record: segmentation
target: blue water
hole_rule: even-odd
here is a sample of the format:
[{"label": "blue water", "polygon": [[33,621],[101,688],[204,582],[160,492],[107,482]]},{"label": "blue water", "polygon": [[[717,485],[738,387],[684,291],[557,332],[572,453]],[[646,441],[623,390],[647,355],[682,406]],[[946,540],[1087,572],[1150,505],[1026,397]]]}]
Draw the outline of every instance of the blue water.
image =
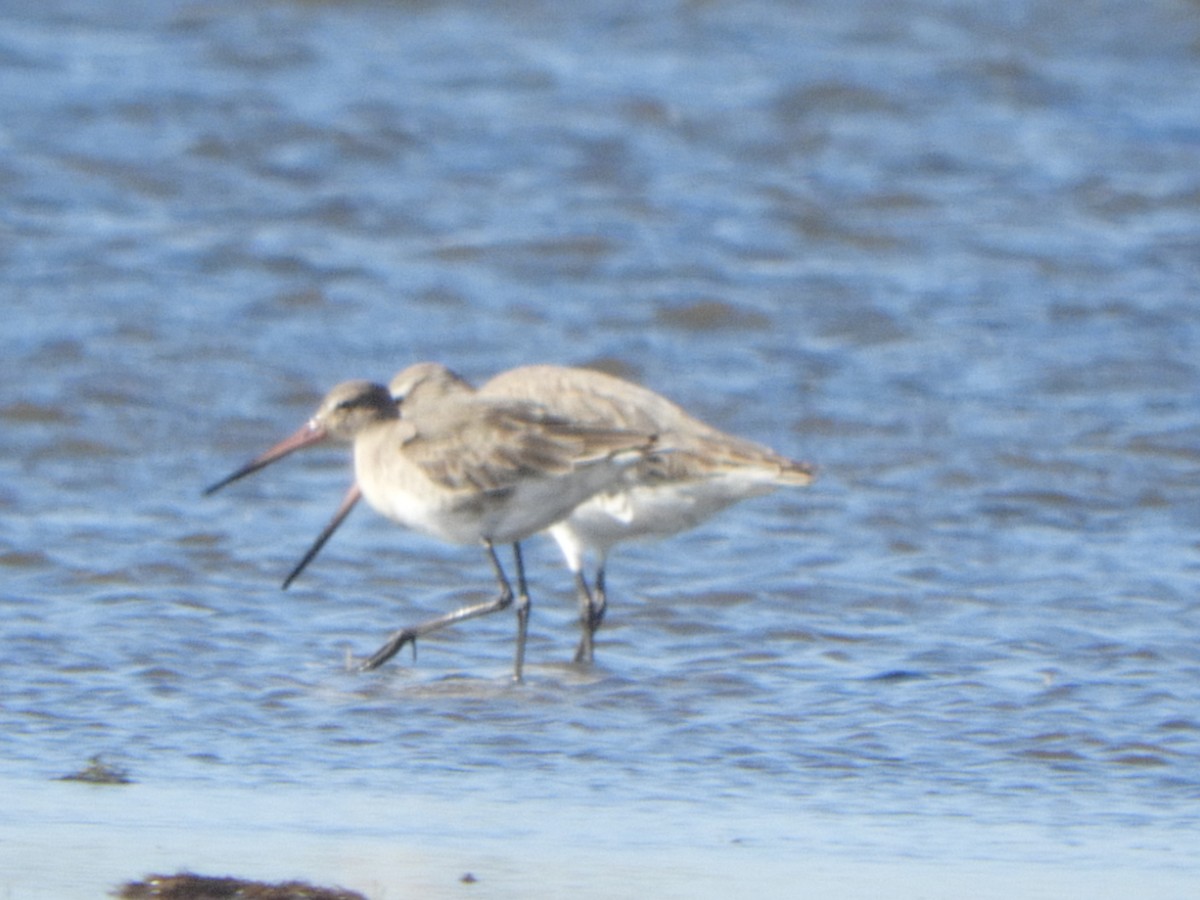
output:
[{"label": "blue water", "polygon": [[[370,897],[460,896],[467,870],[489,896],[899,896],[1192,896],[1200,877],[1200,113],[1200,23],[1193,3],[906,2],[685,4],[39,2],[0,9],[0,275],[6,311],[0,342],[0,788],[0,897],[89,899],[154,870],[341,883]],[[673,541],[618,549],[610,568],[611,605],[592,669],[568,664],[577,638],[571,583],[548,540],[528,545],[535,608],[525,685],[509,684],[514,623],[504,614],[450,629],[367,676],[346,668],[393,629],[487,597],[491,579],[481,553],[427,541],[360,509],[291,591],[278,585],[332,511],[350,471],[336,448],[285,461],[208,499],[200,489],[301,424],[329,385],[350,376],[380,379],[419,359],[441,360],[475,380],[522,363],[604,364],[664,393],[710,422],[820,466],[814,486],[752,501]],[[137,783],[103,788],[56,780],[99,755]]]}]

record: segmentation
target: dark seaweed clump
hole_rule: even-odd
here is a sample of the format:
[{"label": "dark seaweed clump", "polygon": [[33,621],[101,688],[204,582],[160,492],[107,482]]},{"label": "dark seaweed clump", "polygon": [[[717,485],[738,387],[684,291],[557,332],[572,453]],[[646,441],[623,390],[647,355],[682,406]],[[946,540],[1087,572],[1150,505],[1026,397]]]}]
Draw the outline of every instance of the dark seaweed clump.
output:
[{"label": "dark seaweed clump", "polygon": [[150,875],[140,882],[129,882],[113,894],[120,900],[368,900],[361,893],[337,888],[324,888],[297,881],[272,884],[244,880],[231,877],[209,877],[184,872],[173,875]]}]

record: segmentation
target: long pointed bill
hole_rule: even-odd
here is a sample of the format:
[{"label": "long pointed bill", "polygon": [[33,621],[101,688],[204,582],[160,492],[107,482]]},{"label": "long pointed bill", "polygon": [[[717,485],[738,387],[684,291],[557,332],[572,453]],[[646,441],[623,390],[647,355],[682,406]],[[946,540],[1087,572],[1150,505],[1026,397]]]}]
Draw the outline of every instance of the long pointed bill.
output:
[{"label": "long pointed bill", "polygon": [[230,475],[208,487],[202,492],[206,496],[211,495],[223,487],[250,474],[295,451],[323,440],[327,437],[326,429],[314,420],[310,420],[294,434],[281,441]]},{"label": "long pointed bill", "polygon": [[317,539],[297,565],[292,570],[282,584],[282,589],[286,590],[320,551],[349,514],[361,496],[361,491],[355,482],[347,492],[334,516],[325,527]]}]

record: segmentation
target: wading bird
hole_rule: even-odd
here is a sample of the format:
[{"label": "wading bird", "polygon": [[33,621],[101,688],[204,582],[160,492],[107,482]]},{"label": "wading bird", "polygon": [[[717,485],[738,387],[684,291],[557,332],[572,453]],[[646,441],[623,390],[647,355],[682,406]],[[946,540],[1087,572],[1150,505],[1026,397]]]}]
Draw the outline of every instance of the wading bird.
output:
[{"label": "wading bird", "polygon": [[529,603],[519,541],[563,518],[588,497],[617,483],[624,471],[648,454],[656,441],[653,432],[576,422],[526,400],[482,397],[442,366],[412,367],[399,400],[384,386],[364,381],[342,382],[327,395],[314,415],[300,430],[206,490],[207,495],[301,448],[331,438],[354,444],[355,485],[343,506],[347,513],[360,492],[376,511],[409,528],[456,544],[482,543],[496,577],[500,593],[493,599],[395,633],[361,668],[372,669],[388,661],[403,645],[444,626],[506,608],[513,603],[514,593],[493,547],[497,543],[513,543],[517,582],[518,637],[514,669],[516,680],[522,676]]},{"label": "wading bird", "polygon": [[[594,637],[607,609],[606,566],[609,551],[617,544],[632,540],[664,538],[694,527],[721,510],[744,499],[764,495],[782,486],[806,486],[813,480],[813,466],[783,456],[761,445],[723,432],[700,421],[663,396],[631,382],[596,370],[537,364],[511,370],[495,376],[474,393],[479,398],[534,403],[556,416],[595,427],[656,434],[658,452],[645,454],[613,484],[591,496],[547,529],[560,548],[576,584],[582,634],[574,661],[590,662],[594,655]],[[391,394],[406,405],[414,378],[451,378],[460,390],[471,390],[465,381],[436,363],[420,363],[401,372],[390,383]],[[332,520],[284,583],[285,589],[318,552],[357,501],[357,487],[352,487]],[[590,580],[583,570],[590,557],[595,573]]]}]

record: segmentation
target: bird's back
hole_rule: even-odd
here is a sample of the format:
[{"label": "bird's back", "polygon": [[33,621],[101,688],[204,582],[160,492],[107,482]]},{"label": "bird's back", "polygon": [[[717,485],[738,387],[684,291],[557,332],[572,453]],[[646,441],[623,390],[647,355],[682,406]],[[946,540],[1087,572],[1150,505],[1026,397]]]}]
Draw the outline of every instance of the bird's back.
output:
[{"label": "bird's back", "polygon": [[480,389],[480,395],[535,401],[552,412],[578,421],[657,432],[659,453],[640,464],[637,474],[648,483],[732,476],[744,481],[801,486],[812,481],[812,468],[808,464],[792,460],[758,443],[725,433],[694,417],[667,398],[641,385],[596,370],[536,364],[511,370],[494,377]]}]

